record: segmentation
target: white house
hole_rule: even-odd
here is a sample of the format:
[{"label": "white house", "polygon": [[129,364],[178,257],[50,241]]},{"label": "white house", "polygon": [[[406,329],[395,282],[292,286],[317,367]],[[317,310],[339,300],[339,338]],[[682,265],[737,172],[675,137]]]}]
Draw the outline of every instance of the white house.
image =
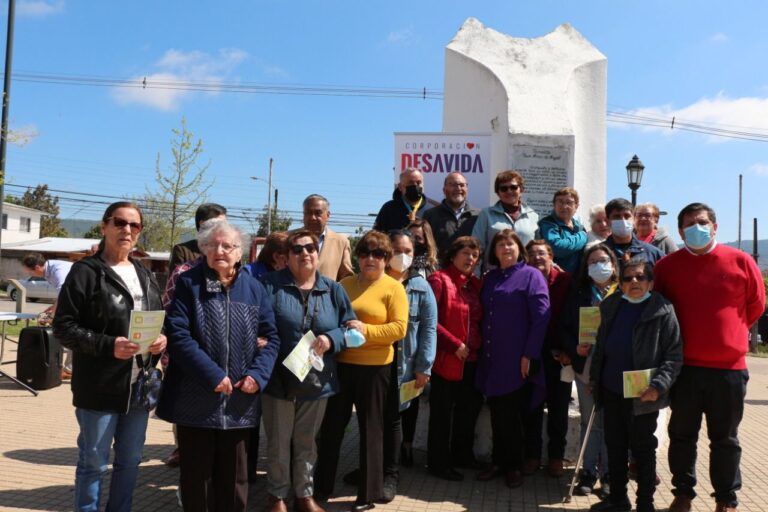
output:
[{"label": "white house", "polygon": [[8,243],[36,240],[40,238],[40,223],[41,217],[47,213],[41,211],[17,205],[11,203],[3,202],[2,227],[2,242],[3,246]]}]

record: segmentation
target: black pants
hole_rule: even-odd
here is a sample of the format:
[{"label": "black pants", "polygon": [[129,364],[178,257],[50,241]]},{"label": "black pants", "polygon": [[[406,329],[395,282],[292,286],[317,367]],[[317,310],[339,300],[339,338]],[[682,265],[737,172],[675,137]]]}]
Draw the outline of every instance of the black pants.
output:
[{"label": "black pants", "polygon": [[492,453],[493,463],[506,471],[519,470],[523,460],[523,426],[521,412],[524,392],[522,387],[512,393],[487,398],[491,415],[492,437],[493,448]]},{"label": "black pants", "polygon": [[471,466],[475,460],[474,450],[475,434],[475,428],[484,400],[484,395],[475,387],[475,381],[477,362],[465,361],[462,381],[457,385],[454,414],[452,421],[452,430],[450,451],[454,465]]},{"label": "black pants", "polygon": [[654,434],[657,426],[658,412],[639,415],[633,415],[633,400],[614,393],[603,387],[601,390],[603,406],[603,415],[605,438],[610,469],[611,502],[623,501],[627,496],[628,470],[628,450],[631,449],[637,468],[637,506],[652,504],[655,491],[656,463],[656,449],[659,443]]},{"label": "black pants", "polygon": [[253,429],[250,429],[250,437],[248,455],[248,472],[249,478],[255,478],[257,468],[259,452],[260,424],[260,420]]},{"label": "black pants", "polygon": [[[400,446],[402,442],[403,434],[402,423],[399,409],[400,405],[400,401],[397,370],[397,360],[396,356],[390,366],[390,377],[385,406],[384,417],[384,443],[383,448],[384,476],[399,478]],[[395,350],[397,354],[397,346]]]},{"label": "black pants", "polygon": [[428,465],[434,470],[440,471],[450,467],[455,463],[466,465],[474,460],[473,448],[474,444],[475,425],[483,402],[483,396],[474,386],[476,363],[465,362],[464,375],[462,381],[448,381],[433,373],[429,398],[430,404],[430,414],[428,432]]},{"label": "black pants", "polygon": [[[565,383],[560,380],[561,365],[550,356],[543,358],[543,368],[545,375],[547,416],[548,456],[549,460],[563,458],[565,452],[568,423],[568,411],[573,383]],[[542,453],[542,439],[544,404],[531,409],[530,402],[533,389],[533,384],[526,384],[522,415],[524,419],[525,447],[525,457],[529,459],[541,459]]]},{"label": "black pants", "polygon": [[671,416],[668,428],[669,440],[668,460],[672,476],[673,494],[695,498],[697,442],[703,414],[706,418],[707,432],[710,442],[709,474],[716,501],[731,506],[738,505],[736,493],[742,486],[740,470],[741,449],[738,438],[738,427],[743,416],[744,402],[749,376],[747,370],[730,370],[684,366],[671,391]]},{"label": "black pants", "polygon": [[372,366],[338,363],[338,372],[340,387],[339,393],[329,398],[320,432],[320,441],[318,449],[318,460],[315,472],[315,494],[331,495],[333,491],[339,459],[339,454],[346,427],[350,419],[353,405],[356,411],[360,435],[359,461],[360,475],[357,498],[361,502],[371,502],[381,497],[383,493],[383,440],[384,413],[391,370],[390,365]]},{"label": "black pants", "polygon": [[405,443],[412,443],[414,439],[418,418],[420,397],[418,397],[411,401],[408,407],[400,413],[402,426],[402,441]]},{"label": "black pants", "polygon": [[219,430],[188,427],[177,425],[178,443],[180,454],[180,480],[181,498],[185,511],[216,512],[245,512],[247,503],[248,491],[247,453],[252,429]]}]

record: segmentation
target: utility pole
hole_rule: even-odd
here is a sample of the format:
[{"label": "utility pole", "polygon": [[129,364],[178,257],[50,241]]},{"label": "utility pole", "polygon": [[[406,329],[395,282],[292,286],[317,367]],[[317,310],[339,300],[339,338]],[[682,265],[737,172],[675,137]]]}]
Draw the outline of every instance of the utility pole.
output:
[{"label": "utility pole", "polygon": [[738,213],[738,238],[737,236],[738,243],[737,248],[741,251],[742,235],[742,198],[743,180],[743,176],[741,173],[739,176]]},{"label": "utility pole", "polygon": [[267,220],[267,236],[271,235],[272,221],[272,216],[271,201],[272,193],[271,195],[272,187],[272,176],[273,162],[273,158],[270,158],[269,163],[268,191],[268,197]]},{"label": "utility pole", "polygon": [[[9,0],[8,5],[8,11],[7,34],[4,79],[4,85],[2,103],[2,117],[0,121],[0,222],[2,221],[3,211],[4,191],[4,187],[6,172],[6,154],[8,135],[8,115],[10,95],[13,45],[14,24],[15,16],[15,0]],[[2,225],[0,225],[0,246],[2,242]]]}]

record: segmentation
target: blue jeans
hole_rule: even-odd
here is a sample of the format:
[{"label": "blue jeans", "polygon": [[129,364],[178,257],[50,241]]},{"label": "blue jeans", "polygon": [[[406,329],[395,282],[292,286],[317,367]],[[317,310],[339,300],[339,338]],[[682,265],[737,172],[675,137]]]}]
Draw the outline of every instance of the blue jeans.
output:
[{"label": "blue jeans", "polygon": [[[582,463],[582,468],[587,472],[598,477],[602,477],[609,473],[607,448],[604,440],[603,421],[603,416],[602,411],[598,410],[595,415],[590,435]],[[587,385],[577,378],[575,380],[577,389],[579,406],[581,419],[580,442],[583,443],[591,412],[594,402],[593,396],[587,392]]]},{"label": "blue jeans", "polygon": [[149,413],[144,410],[132,410],[127,414],[121,414],[76,408],[75,414],[81,429],[77,440],[79,455],[76,471],[75,492],[75,512],[99,512],[102,478],[107,470],[113,439],[115,455],[109,495],[106,507],[106,512],[130,512],[132,505],[132,499],[143,448]]}]

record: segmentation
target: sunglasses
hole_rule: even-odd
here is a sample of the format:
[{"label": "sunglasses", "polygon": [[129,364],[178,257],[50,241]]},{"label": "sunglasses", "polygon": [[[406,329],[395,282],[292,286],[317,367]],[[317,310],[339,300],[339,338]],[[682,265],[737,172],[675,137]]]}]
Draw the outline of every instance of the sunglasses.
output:
[{"label": "sunglasses", "polygon": [[507,185],[500,185],[499,187],[499,191],[503,193],[510,191],[517,191],[520,187],[519,185],[515,184],[511,184]]},{"label": "sunglasses", "polygon": [[645,282],[649,280],[649,277],[646,275],[633,275],[631,276],[622,276],[621,278],[622,282],[631,282],[635,280],[639,282]]},{"label": "sunglasses", "polygon": [[358,259],[364,259],[370,256],[376,259],[381,260],[385,259],[387,252],[381,249],[366,250],[368,249],[362,249],[358,251]]},{"label": "sunglasses", "polygon": [[142,229],[142,225],[137,222],[130,222],[124,219],[116,217],[110,217],[107,221],[111,221],[115,228],[121,229],[127,226],[131,226],[130,227],[131,232],[135,234],[140,232]]},{"label": "sunglasses", "polygon": [[312,243],[302,245],[298,244],[291,245],[290,250],[293,254],[298,255],[302,254],[305,250],[309,254],[313,254],[317,251],[317,247]]}]

